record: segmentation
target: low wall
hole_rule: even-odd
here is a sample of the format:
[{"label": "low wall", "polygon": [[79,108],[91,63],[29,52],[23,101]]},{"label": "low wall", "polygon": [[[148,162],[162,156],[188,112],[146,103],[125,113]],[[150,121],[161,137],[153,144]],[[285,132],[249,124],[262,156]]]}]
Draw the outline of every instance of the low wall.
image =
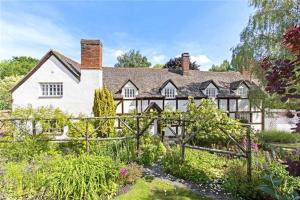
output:
[{"label": "low wall", "polygon": [[[283,109],[273,109],[268,111],[265,117],[265,130],[279,130],[291,132],[292,130],[290,129],[295,127],[297,122],[298,122],[298,118],[295,116],[292,118],[288,118],[286,115],[288,111]],[[290,111],[295,114],[297,112],[295,111]]]}]

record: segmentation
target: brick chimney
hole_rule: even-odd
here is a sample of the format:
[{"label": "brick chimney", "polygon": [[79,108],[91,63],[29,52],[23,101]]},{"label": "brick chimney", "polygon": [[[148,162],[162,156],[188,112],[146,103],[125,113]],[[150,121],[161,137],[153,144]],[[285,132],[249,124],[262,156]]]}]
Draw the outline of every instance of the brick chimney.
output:
[{"label": "brick chimney", "polygon": [[189,75],[189,70],[190,60],[189,53],[182,53],[181,58],[182,74],[185,75]]},{"label": "brick chimney", "polygon": [[81,42],[81,68],[86,69],[101,69],[102,67],[102,42],[101,44],[100,40],[94,40],[82,39]]},{"label": "brick chimney", "polygon": [[252,75],[250,71],[245,69],[242,69],[241,73],[245,81],[246,80],[251,82],[252,80]]}]

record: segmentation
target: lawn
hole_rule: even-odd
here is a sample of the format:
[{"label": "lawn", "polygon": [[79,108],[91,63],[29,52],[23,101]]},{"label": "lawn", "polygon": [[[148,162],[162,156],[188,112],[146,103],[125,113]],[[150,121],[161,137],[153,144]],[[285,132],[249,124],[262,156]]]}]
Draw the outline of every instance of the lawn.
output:
[{"label": "lawn", "polygon": [[156,200],[210,200],[210,198],[205,197],[198,194],[190,191],[184,188],[174,186],[174,185],[167,183],[159,179],[139,179],[135,185],[125,194],[119,196],[114,200],[151,200],[155,199]]},{"label": "lawn", "polygon": [[295,148],[300,149],[300,143],[284,143],[286,144],[280,143],[270,143],[270,145],[275,147],[290,148]]}]

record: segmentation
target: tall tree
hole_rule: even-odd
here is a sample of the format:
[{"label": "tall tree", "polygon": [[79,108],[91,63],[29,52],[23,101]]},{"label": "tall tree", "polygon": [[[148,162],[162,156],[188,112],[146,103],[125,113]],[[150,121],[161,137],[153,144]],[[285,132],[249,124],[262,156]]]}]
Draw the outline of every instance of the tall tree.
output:
[{"label": "tall tree", "polygon": [[230,71],[231,69],[230,63],[226,60],[224,60],[223,63],[222,63],[219,65],[215,65],[213,64],[211,68],[210,67],[209,71],[220,72]]},{"label": "tall tree", "polygon": [[115,67],[150,67],[151,65],[150,61],[149,63],[147,57],[142,55],[141,54],[140,52],[133,49],[129,50],[129,51],[122,55],[117,57],[118,62],[115,65]]},{"label": "tall tree", "polygon": [[297,116],[299,117],[299,121],[296,128],[295,127],[296,132],[300,132],[300,26],[296,26],[296,27],[288,29],[284,35],[282,43],[286,48],[286,50],[290,50],[290,51],[293,56],[289,56],[292,58],[284,58],[286,59],[279,58],[275,59],[271,57],[266,57],[261,64],[262,69],[266,72],[265,78],[267,83],[265,90],[272,94],[274,93],[280,95],[282,102],[287,102],[292,99],[296,100],[298,104],[298,112]]},{"label": "tall tree", "polygon": [[300,16],[300,0],[250,0],[250,4],[255,10],[254,14],[249,18],[248,25],[245,27],[240,36],[240,43],[232,49],[232,59],[231,63],[235,69],[239,70],[242,68],[251,69],[262,82],[263,85],[264,74],[259,65],[260,65],[258,61],[268,55],[272,57],[285,57],[290,55],[290,52],[285,49],[279,48],[282,35],[286,29],[292,27],[299,22]]},{"label": "tall tree", "polygon": [[153,68],[158,69],[162,69],[164,65],[162,64],[155,64],[153,67]]},{"label": "tall tree", "polygon": [[11,107],[12,98],[10,90],[16,83],[22,77],[8,76],[10,77],[5,77],[2,79],[0,79],[0,110],[10,110],[11,108]]},{"label": "tall tree", "polygon": [[[163,68],[174,69],[180,69],[181,67],[181,58],[179,57],[175,57],[177,58],[171,58],[163,67]],[[197,69],[201,66],[199,65],[195,62],[190,62],[189,68],[192,70],[199,70]]]},{"label": "tall tree", "polygon": [[4,77],[13,76],[19,76],[27,74],[37,63],[38,61],[39,60],[31,57],[22,56],[20,57],[13,57],[12,59],[8,60],[4,60],[0,61],[0,79],[3,79]]},{"label": "tall tree", "polygon": [[[95,90],[94,98],[93,111],[94,117],[110,117],[115,116],[116,112],[116,106],[113,98],[113,94],[105,87],[103,87],[103,88]],[[103,123],[97,130],[98,135],[102,137],[106,137],[114,135],[115,131],[114,126],[115,120],[113,119],[109,119],[111,120],[106,120],[105,122],[102,120],[96,120],[95,124],[95,128],[97,128],[101,122],[102,123]]]}]

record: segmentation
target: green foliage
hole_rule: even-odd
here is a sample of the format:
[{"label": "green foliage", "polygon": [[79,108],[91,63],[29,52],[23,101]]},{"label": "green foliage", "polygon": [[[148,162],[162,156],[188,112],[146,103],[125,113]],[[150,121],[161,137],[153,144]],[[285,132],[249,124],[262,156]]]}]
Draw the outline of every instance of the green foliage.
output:
[{"label": "green foliage", "polygon": [[163,157],[166,153],[166,148],[163,143],[162,143],[158,137],[148,135],[144,135],[143,137],[141,150],[142,150],[141,157],[139,161],[145,165],[151,165],[153,164]]},{"label": "green foliage", "polygon": [[164,65],[162,64],[156,64],[152,67],[155,69],[162,69]]},{"label": "green foliage", "polygon": [[230,63],[226,60],[224,60],[223,63],[222,63],[219,65],[215,65],[213,64],[211,68],[210,67],[209,71],[218,72],[223,72],[230,71],[231,69]]},{"label": "green foliage", "polygon": [[274,130],[275,131],[264,131],[257,135],[260,143],[264,144],[267,143],[295,143],[300,142],[300,134],[286,132],[282,131],[278,131]]},{"label": "green foliage", "polygon": [[126,166],[122,168],[121,168],[120,172],[122,177],[122,170],[124,171],[123,175],[122,180],[123,178],[123,185],[131,185],[135,183],[136,183],[137,180],[142,177],[143,173],[143,166],[137,164],[133,162],[131,162]]},{"label": "green foliage", "polygon": [[21,76],[27,74],[38,62],[38,60],[34,58],[22,56],[20,57],[13,57],[12,59],[8,60],[4,60],[0,61],[0,79],[4,79],[5,77],[16,76]]},{"label": "green foliage", "polygon": [[31,165],[24,161],[21,161],[17,163],[15,162],[10,162],[6,164],[3,168],[4,172],[2,176],[0,176],[0,192],[3,199],[21,199],[37,197],[42,194],[39,193],[36,186],[40,184],[41,184],[41,182],[39,174],[34,174],[34,175],[30,172],[36,171],[36,167],[33,166],[35,165]]},{"label": "green foliage", "polygon": [[115,67],[149,67],[152,65],[150,64],[152,63],[148,62],[147,57],[140,54],[140,52],[133,49],[129,50],[129,51],[122,55],[117,57],[118,62],[115,65]]},{"label": "green foliage", "polygon": [[0,110],[7,110],[11,109],[11,105],[12,99],[10,89],[12,89],[12,88],[21,77],[19,76],[10,76],[8,77],[0,78]]},{"label": "green foliage", "polygon": [[90,142],[90,153],[96,155],[110,156],[113,160],[119,160],[126,163],[136,160],[136,143],[135,138],[128,138],[128,139],[117,141],[110,141],[94,142]]},{"label": "green foliage", "polygon": [[268,170],[267,169],[266,173],[263,178],[264,182],[260,184],[257,188],[258,189],[267,194],[271,196],[277,200],[295,200],[300,198],[299,194],[295,191],[300,191],[300,177],[295,177],[289,176],[287,171],[285,170],[283,166],[276,164],[272,164]]},{"label": "green foliage", "polygon": [[261,183],[262,168],[259,168],[262,163],[257,163],[258,166],[253,165],[252,174],[252,180],[250,183],[248,180],[247,171],[247,167],[246,162],[235,162],[233,165],[229,166],[229,168],[225,170],[224,175],[225,173],[223,186],[225,190],[225,191],[230,192],[233,196],[237,198],[240,197],[244,199],[255,199],[260,200],[258,199],[263,199],[263,195],[255,188]]},{"label": "green foliage", "polygon": [[43,187],[47,196],[57,199],[102,199],[105,197],[111,197],[117,191],[120,165],[118,162],[114,161],[111,158],[102,156],[83,155],[78,157],[58,157],[52,160],[44,167],[40,169],[42,173],[45,172],[49,175],[44,182]]},{"label": "green foliage", "polygon": [[181,178],[199,183],[204,182],[214,181],[215,180],[220,179],[224,176],[224,172],[226,168],[230,164],[230,160],[229,160],[224,157],[215,155],[210,153],[186,149],[185,162],[183,163],[178,162],[181,160],[179,148],[175,148],[168,152],[167,152],[166,156],[162,159],[162,166],[165,172],[169,173],[179,178]]},{"label": "green foliage", "polygon": [[241,126],[239,122],[227,116],[227,114],[218,109],[216,105],[213,101],[209,99],[205,99],[201,100],[200,106],[197,106],[193,98],[190,97],[186,113],[171,113],[167,111],[162,115],[166,118],[173,117],[177,118],[181,116],[185,120],[187,121],[186,126],[186,130],[187,134],[191,134],[195,132],[198,133],[191,142],[192,143],[198,145],[202,145],[209,146],[213,144],[216,144],[224,146],[228,143],[229,137],[222,131],[219,129],[221,128],[232,136],[238,139],[245,135],[245,129]]},{"label": "green foliage", "polygon": [[[113,94],[105,87],[103,87],[103,88],[95,90],[94,101],[93,109],[93,113],[95,117],[110,117],[115,116],[116,112],[116,107],[115,102],[113,98]],[[95,123],[95,128],[98,128],[97,131],[98,135],[103,137],[112,136],[116,133],[115,132],[114,125],[115,121],[114,119],[110,119],[106,121],[100,120],[96,120]],[[103,124],[99,127],[98,129],[99,124]]]},{"label": "green foliage", "polygon": [[72,156],[65,156],[43,157],[37,158],[33,164],[22,162],[17,163],[11,162],[4,166],[4,174],[0,177],[1,181],[0,191],[4,198],[11,199],[25,199],[30,198],[37,199],[103,199],[111,197],[116,193],[119,183],[119,170],[122,165],[108,157],[88,155],[82,155],[78,157]]},{"label": "green foliage", "polygon": [[276,109],[297,109],[297,102],[295,101],[291,101],[284,103],[281,101],[279,96],[275,94],[270,95],[270,94],[267,93],[260,89],[250,89],[248,95],[249,99],[252,105],[261,110],[265,110],[265,108]]},{"label": "green foliage", "polygon": [[1,144],[0,151],[0,156],[9,161],[18,161],[27,160],[31,161],[32,160],[37,156],[45,153],[46,151],[48,155],[55,154],[56,154],[55,149],[56,151],[56,145],[47,141],[42,141],[50,138],[47,137],[42,135],[39,135],[35,136],[28,136],[23,138],[23,142],[17,142],[7,143]]},{"label": "green foliage", "polygon": [[253,70],[258,77],[262,82],[264,78],[264,74],[256,62],[266,55],[277,56],[289,55],[289,53],[281,48],[279,48],[283,33],[288,28],[292,27],[297,24],[300,17],[300,14],[298,6],[300,2],[296,0],[272,1],[266,0],[250,0],[250,5],[255,9],[254,14],[250,16],[248,23],[240,35],[240,43],[231,51],[233,52],[231,64],[238,70],[244,68]]}]

